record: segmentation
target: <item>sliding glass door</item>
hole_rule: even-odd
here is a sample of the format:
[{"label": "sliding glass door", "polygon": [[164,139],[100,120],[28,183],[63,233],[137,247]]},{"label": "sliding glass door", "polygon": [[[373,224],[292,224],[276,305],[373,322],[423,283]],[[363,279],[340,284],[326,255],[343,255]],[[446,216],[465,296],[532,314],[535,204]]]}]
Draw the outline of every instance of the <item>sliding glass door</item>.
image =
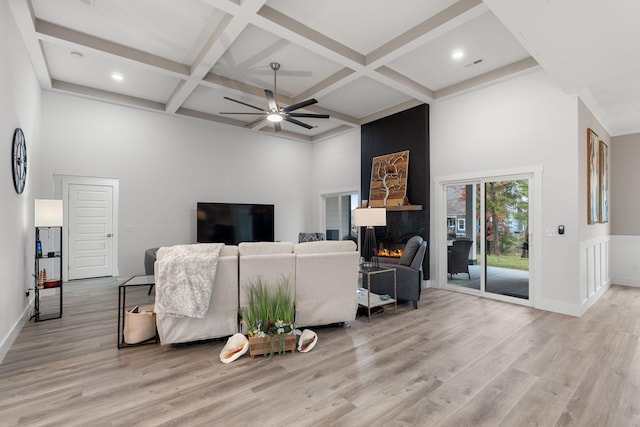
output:
[{"label": "sliding glass door", "polygon": [[327,240],[338,240],[351,239],[357,242],[357,229],[354,222],[355,208],[358,207],[359,202],[357,193],[345,193],[341,194],[323,195],[324,203],[324,215],[323,222],[325,226],[324,232]]},{"label": "sliding glass door", "polygon": [[481,290],[481,278],[483,271],[482,266],[485,258],[479,256],[482,252],[480,233],[480,215],[481,209],[480,186],[479,182],[470,184],[457,184],[447,186],[447,272],[449,284],[471,289]]},{"label": "sliding glass door", "polygon": [[529,222],[529,204],[528,179],[520,180],[494,181],[485,183],[485,235],[486,239],[485,262],[485,292],[525,299],[529,299],[529,253],[528,248],[529,240],[528,236]]},{"label": "sliding glass door", "polygon": [[529,294],[529,176],[514,179],[496,180],[489,179],[472,182],[449,184],[443,186],[446,192],[447,262],[447,286],[456,289],[462,288],[483,294],[487,293],[528,300]]}]

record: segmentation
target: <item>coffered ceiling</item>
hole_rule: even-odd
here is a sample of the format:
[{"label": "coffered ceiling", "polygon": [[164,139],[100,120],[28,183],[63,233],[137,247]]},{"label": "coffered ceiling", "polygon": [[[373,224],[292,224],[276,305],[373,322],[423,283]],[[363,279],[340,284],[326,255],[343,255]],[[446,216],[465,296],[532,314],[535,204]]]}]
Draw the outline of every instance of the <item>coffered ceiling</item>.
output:
[{"label": "coffered ceiling", "polygon": [[[562,30],[562,24],[571,20],[562,14],[567,3],[582,4],[577,0],[535,0],[524,6],[508,0],[403,0],[396,2],[377,0],[179,0],[9,0],[42,88],[130,106],[244,127],[260,116],[219,114],[223,112],[258,112],[252,108],[224,99],[228,97],[266,109],[265,89],[274,90],[274,77],[269,65],[272,61],[282,64],[277,79],[277,101],[281,108],[313,97],[319,102],[296,112],[330,114],[330,119],[303,118],[312,130],[284,121],[279,136],[312,142],[349,130],[362,124],[419,104],[433,102],[542,66],[549,63],[549,72],[562,88],[590,99],[590,104],[614,130],[626,126],[614,121],[612,110],[625,110],[606,97],[610,89],[606,67],[602,67],[600,79],[574,77],[558,55],[577,37]],[[266,120],[250,125],[251,131],[273,133],[273,126]],[[585,49],[571,51],[567,61],[584,62]],[[553,22],[550,35],[535,26],[540,23]],[[464,51],[462,58],[452,59],[454,50]],[[123,79],[114,81],[112,74],[119,74]],[[561,41],[547,39],[553,35]]]}]

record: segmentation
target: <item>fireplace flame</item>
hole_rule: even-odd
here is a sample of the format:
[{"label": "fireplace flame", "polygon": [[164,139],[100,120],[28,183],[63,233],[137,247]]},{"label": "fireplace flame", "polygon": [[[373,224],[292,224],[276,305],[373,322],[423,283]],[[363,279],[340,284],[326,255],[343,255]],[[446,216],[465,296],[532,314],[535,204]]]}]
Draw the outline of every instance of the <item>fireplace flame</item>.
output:
[{"label": "fireplace flame", "polygon": [[393,250],[385,249],[379,249],[377,255],[383,257],[389,257],[398,258],[402,256],[402,249]]}]

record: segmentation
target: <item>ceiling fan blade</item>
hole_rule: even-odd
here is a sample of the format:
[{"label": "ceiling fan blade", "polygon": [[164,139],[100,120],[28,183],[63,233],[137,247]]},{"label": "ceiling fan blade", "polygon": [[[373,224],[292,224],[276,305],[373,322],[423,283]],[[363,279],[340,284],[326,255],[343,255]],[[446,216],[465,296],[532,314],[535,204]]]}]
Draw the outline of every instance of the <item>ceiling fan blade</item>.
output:
[{"label": "ceiling fan blade", "polygon": [[270,111],[278,111],[277,105],[275,99],[273,92],[270,90],[265,89],[265,94],[267,99],[268,105]]},{"label": "ceiling fan blade", "polygon": [[218,114],[223,114],[242,115],[265,115],[265,117],[267,113],[263,111],[261,112],[221,112]]},{"label": "ceiling fan blade", "polygon": [[282,130],[280,122],[274,122],[274,128],[276,132],[280,132]]},{"label": "ceiling fan blade", "polygon": [[253,108],[257,110],[264,111],[264,109],[252,105],[241,101],[230,98],[225,96],[224,99],[225,99],[244,105]]},{"label": "ceiling fan blade", "polygon": [[316,99],[309,99],[299,103],[288,106],[283,109],[284,112],[289,112],[314,104],[318,102]]},{"label": "ceiling fan blade", "polygon": [[290,117],[285,117],[284,120],[306,128],[308,129],[312,129],[314,127],[312,126],[307,124],[299,121]]},{"label": "ceiling fan blade", "polygon": [[263,121],[264,119],[265,118],[260,118],[244,125],[245,127],[250,128],[259,123]]},{"label": "ceiling fan blade", "polygon": [[289,118],[290,117],[298,117],[317,118],[327,119],[331,117],[327,114],[323,114],[303,113],[288,113]]}]

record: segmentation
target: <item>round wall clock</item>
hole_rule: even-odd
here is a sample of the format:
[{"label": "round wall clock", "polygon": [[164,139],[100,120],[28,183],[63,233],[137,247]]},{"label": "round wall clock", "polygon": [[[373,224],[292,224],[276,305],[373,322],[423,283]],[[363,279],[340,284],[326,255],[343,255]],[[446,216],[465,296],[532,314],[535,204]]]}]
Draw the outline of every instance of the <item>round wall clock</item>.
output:
[{"label": "round wall clock", "polygon": [[16,128],[13,135],[12,156],[12,167],[14,186],[17,193],[21,194],[24,189],[26,181],[27,169],[27,158],[26,141],[22,129]]}]

